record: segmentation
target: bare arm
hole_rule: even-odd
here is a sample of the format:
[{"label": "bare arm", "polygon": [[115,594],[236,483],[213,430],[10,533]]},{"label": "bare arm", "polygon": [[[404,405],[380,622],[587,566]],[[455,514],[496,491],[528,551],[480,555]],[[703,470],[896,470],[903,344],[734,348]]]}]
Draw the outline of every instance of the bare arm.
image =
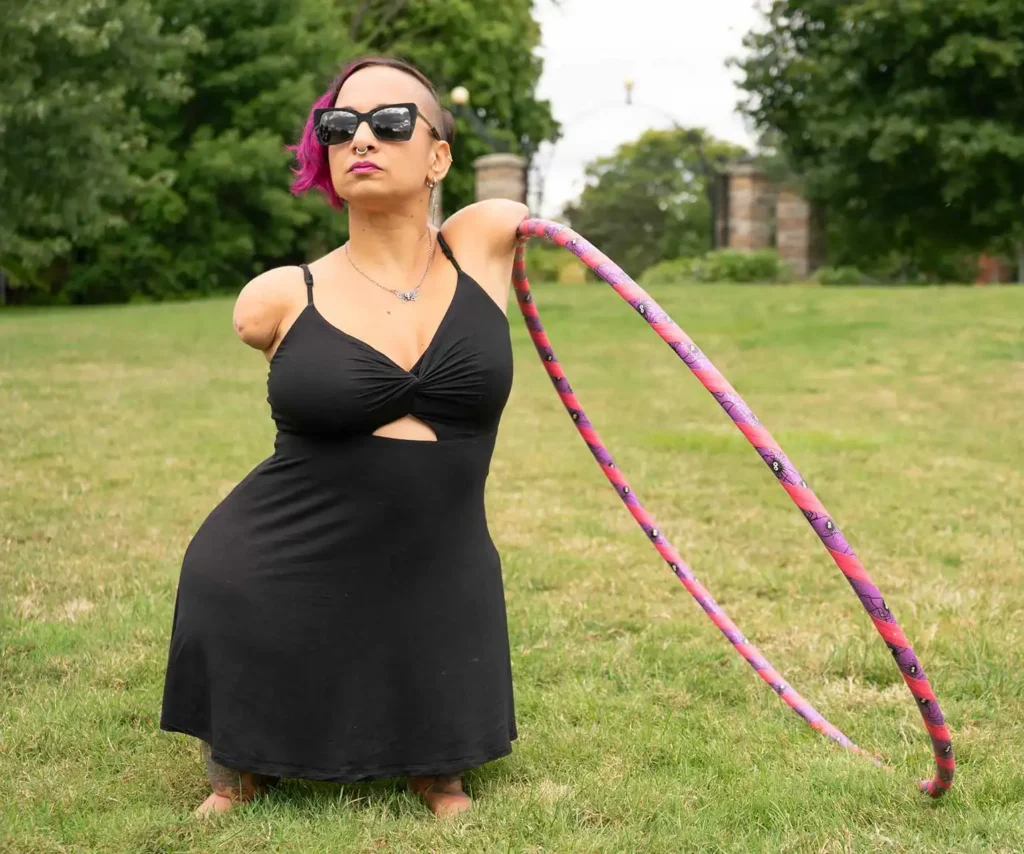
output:
[{"label": "bare arm", "polygon": [[460,264],[495,300],[504,311],[507,305],[517,237],[517,226],[530,215],[527,206],[519,202],[503,199],[492,199],[470,205],[457,212],[445,222],[442,230]]},{"label": "bare arm", "polygon": [[300,309],[296,305],[302,284],[301,272],[295,267],[279,267],[265,272],[248,282],[237,298],[233,312],[233,326],[240,339],[246,344],[267,354],[277,344],[290,315]]}]

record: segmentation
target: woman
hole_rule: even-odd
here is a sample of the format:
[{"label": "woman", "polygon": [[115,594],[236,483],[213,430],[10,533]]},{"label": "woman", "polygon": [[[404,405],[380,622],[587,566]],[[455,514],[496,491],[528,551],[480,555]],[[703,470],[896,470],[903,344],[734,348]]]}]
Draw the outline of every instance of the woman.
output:
[{"label": "woman", "polygon": [[507,306],[517,227],[528,211],[518,202],[494,200],[464,208],[437,230],[427,221],[432,198],[451,165],[452,120],[425,76],[395,58],[369,57],[349,64],[312,112],[297,150],[296,192],[321,188],[337,208],[348,208],[350,241],[307,266],[274,268],[249,282],[238,297],[233,320],[239,338],[269,358],[268,401],[278,430],[273,455],[257,466],[205,520],[186,551],[178,587],[160,727],[200,738],[213,792],[196,812],[222,812],[255,796],[280,777],[346,781],[402,776],[437,816],[463,812],[472,805],[461,784],[461,772],[510,753],[516,730],[501,568],[485,519],[484,488],[499,422],[513,380]]}]

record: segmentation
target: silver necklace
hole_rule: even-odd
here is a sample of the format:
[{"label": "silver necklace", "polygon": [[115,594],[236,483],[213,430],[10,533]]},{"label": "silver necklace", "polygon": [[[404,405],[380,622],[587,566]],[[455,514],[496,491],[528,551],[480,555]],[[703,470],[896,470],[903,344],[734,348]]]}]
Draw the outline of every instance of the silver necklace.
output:
[{"label": "silver necklace", "polygon": [[430,243],[430,249],[427,264],[423,274],[418,284],[411,290],[404,291],[387,287],[379,283],[360,269],[351,258],[347,242],[344,247],[346,256],[349,262],[355,270],[378,287],[391,293],[396,296],[399,300],[407,302],[415,301],[418,297],[420,289],[430,268],[434,251],[435,244],[429,237],[428,231],[428,239]]}]

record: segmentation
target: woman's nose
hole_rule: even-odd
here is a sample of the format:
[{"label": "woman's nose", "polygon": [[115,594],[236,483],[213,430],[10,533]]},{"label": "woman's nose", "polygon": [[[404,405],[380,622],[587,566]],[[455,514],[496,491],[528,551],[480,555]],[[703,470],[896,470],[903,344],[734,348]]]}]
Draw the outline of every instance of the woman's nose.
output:
[{"label": "woman's nose", "polygon": [[363,121],[358,126],[352,140],[353,146],[360,149],[368,149],[375,146],[376,140],[371,130],[367,121]]}]

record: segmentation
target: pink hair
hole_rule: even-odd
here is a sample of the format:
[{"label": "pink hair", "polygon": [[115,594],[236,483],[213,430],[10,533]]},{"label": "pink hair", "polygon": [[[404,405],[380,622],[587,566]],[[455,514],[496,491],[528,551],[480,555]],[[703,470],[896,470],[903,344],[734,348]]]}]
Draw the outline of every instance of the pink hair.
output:
[{"label": "pink hair", "polygon": [[291,185],[291,192],[295,195],[300,195],[312,189],[317,189],[325,193],[332,207],[338,210],[344,210],[344,202],[334,189],[327,157],[327,147],[320,143],[314,134],[313,109],[332,107],[340,87],[338,81],[312,105],[299,144],[286,146],[288,150],[294,152],[298,166],[292,169],[295,177]]},{"label": "pink hair", "polygon": [[[365,56],[347,63],[328,89],[312,106],[299,142],[285,147],[296,155],[297,167],[291,168],[295,176],[291,185],[291,192],[296,196],[313,189],[324,192],[333,208],[343,211],[345,203],[338,195],[332,182],[326,147],[319,142],[314,132],[313,113],[315,109],[332,107],[344,82],[357,71],[370,66],[385,66],[404,71],[423,83],[440,106],[440,102],[435,87],[425,75],[411,64],[396,57],[382,56]],[[450,142],[454,136],[454,120],[450,113],[442,108],[441,137]]]}]

